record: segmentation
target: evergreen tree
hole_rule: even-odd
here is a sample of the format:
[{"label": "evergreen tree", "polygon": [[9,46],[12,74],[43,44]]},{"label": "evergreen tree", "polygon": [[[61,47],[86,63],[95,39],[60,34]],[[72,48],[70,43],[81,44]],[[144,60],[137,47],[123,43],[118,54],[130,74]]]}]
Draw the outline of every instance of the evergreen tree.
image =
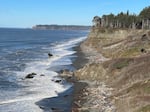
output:
[{"label": "evergreen tree", "polygon": [[95,26],[109,28],[135,28],[139,29],[144,28],[150,28],[150,6],[145,8],[140,12],[140,14],[138,15],[134,14],[130,14],[128,10],[127,11],[126,13],[121,12],[116,15],[115,15],[111,13],[108,15],[103,15],[101,19],[99,16],[95,16],[93,20],[93,24],[94,22]]},{"label": "evergreen tree", "polygon": [[140,12],[140,15],[139,13],[140,18],[145,19],[150,19],[150,6],[145,8]]}]

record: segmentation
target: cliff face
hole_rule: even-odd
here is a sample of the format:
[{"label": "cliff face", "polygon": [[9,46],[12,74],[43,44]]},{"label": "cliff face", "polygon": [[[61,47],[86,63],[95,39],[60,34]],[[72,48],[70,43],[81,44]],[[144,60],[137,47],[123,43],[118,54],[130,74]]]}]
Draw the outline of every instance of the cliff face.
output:
[{"label": "cliff face", "polygon": [[112,94],[108,97],[112,102],[112,103],[115,107],[116,108],[114,112],[150,112],[150,31],[146,30],[122,30],[102,29],[92,28],[88,38],[82,45],[83,46],[87,46],[99,53],[101,53],[103,56],[108,58],[107,60],[99,61],[99,54],[97,54],[97,58],[93,58],[96,60],[92,62],[91,62],[81,69],[75,72],[75,75],[81,80],[87,80],[91,82],[95,81],[97,85],[98,84],[102,82],[104,82],[108,87],[113,88]]},{"label": "cliff face", "polygon": [[91,47],[97,51],[101,53],[106,57],[110,58],[127,57],[131,57],[141,55],[141,52],[140,52],[143,48],[145,51],[149,51],[150,45],[149,46],[150,40],[150,31],[146,30],[129,30],[131,29],[126,30],[116,29],[117,30],[111,29],[106,29],[96,28],[92,28],[91,33],[90,31],[89,38],[83,43],[86,45]]}]

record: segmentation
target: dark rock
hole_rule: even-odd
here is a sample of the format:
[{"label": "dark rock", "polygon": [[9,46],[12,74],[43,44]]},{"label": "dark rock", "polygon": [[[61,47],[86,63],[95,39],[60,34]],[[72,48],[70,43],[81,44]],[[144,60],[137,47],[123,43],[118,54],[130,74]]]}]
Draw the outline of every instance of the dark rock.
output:
[{"label": "dark rock", "polygon": [[69,73],[69,69],[64,69],[59,71],[60,74],[65,73]]},{"label": "dark rock", "polygon": [[63,110],[58,108],[52,108],[50,109],[54,112],[63,112]]},{"label": "dark rock", "polygon": [[43,74],[39,75],[42,76],[46,76]]},{"label": "dark rock", "polygon": [[60,70],[58,73],[62,74],[64,71],[65,70]]},{"label": "dark rock", "polygon": [[63,80],[55,80],[56,83],[59,83]]},{"label": "dark rock", "polygon": [[48,52],[48,56],[51,57],[54,55],[50,53],[49,54]]},{"label": "dark rock", "polygon": [[143,47],[141,50],[142,53],[146,53],[146,51]]},{"label": "dark rock", "polygon": [[45,109],[44,106],[38,106],[42,109]]},{"label": "dark rock", "polygon": [[64,70],[61,70],[57,72],[60,73],[60,74],[64,72]]},{"label": "dark rock", "polygon": [[59,83],[63,80],[59,79],[55,79],[57,80],[53,79],[51,80],[57,83]]},{"label": "dark rock", "polygon": [[148,39],[148,38],[146,34],[143,34],[141,38],[142,41],[147,41]]},{"label": "dark rock", "polygon": [[29,73],[31,74],[26,74],[28,75],[24,78],[34,78],[34,76],[38,74],[35,73]]}]

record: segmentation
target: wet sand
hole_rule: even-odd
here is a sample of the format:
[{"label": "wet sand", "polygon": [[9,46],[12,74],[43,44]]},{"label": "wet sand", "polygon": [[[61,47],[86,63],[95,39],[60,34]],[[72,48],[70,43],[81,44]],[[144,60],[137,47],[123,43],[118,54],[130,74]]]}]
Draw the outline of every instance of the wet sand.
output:
[{"label": "wet sand", "polygon": [[79,45],[73,48],[74,50],[75,52],[76,50],[76,54],[75,55],[77,56],[75,60],[73,62],[73,66],[76,68],[74,69],[79,69],[83,67],[83,66],[89,62],[89,60],[86,55],[87,54],[83,53],[82,49],[81,51],[81,46],[79,46],[83,43],[80,43]]}]

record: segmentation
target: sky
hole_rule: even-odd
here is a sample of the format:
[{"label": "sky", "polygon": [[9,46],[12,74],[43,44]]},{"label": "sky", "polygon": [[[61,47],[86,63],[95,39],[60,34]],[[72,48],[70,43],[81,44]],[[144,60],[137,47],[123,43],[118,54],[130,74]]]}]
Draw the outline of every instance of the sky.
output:
[{"label": "sky", "polygon": [[130,13],[140,14],[138,13],[145,7],[150,6],[150,0],[0,0],[0,27],[9,27],[26,28],[30,28],[35,25],[40,24],[49,24],[70,25],[92,25],[92,20],[94,16],[99,15],[97,16],[101,16],[104,14],[108,14],[112,13],[116,14],[122,11],[126,13],[128,9]]}]

